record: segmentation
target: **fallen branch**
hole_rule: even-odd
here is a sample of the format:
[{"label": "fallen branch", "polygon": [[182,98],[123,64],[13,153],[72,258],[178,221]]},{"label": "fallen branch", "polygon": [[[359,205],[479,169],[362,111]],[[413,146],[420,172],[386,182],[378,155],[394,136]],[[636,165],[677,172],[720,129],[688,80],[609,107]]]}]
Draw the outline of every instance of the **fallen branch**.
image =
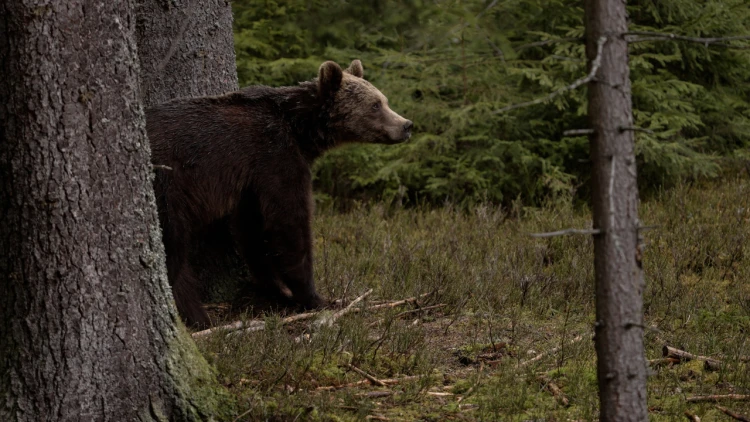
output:
[{"label": "fallen branch", "polygon": [[428,391],[426,394],[430,396],[443,397],[451,397],[455,395],[454,393],[446,392],[440,392]]},{"label": "fallen branch", "polygon": [[368,307],[367,310],[376,310],[397,307],[408,303],[412,303],[418,300],[430,296],[435,292],[429,292],[418,296],[396,301],[379,304]]},{"label": "fallen branch", "polygon": [[[224,325],[196,332],[190,335],[194,338],[199,338],[207,336],[218,331],[230,331],[229,334],[240,334],[231,332],[243,329],[243,333],[262,331],[266,328],[264,320],[251,320],[247,321],[237,321]],[[415,297],[373,305],[366,308],[350,308],[355,302],[350,303],[345,309],[340,311],[332,316],[332,321],[334,321],[342,316],[346,313],[357,313],[364,309],[369,310],[375,310],[391,308],[414,302],[418,300],[431,295],[436,292],[429,292]],[[283,325],[303,320],[314,318],[325,311],[316,311],[294,315],[281,319],[280,325]],[[365,294],[369,295],[371,290]]]},{"label": "fallen branch", "polygon": [[720,368],[722,363],[719,361],[705,356],[695,355],[688,352],[665,345],[662,350],[664,357],[670,358],[674,358],[679,359],[683,361],[700,360],[705,361],[704,365],[706,369],[714,370]]},{"label": "fallen branch", "polygon": [[538,238],[543,238],[560,236],[569,235],[593,235],[602,233],[599,229],[572,229],[567,229],[553,232],[539,233],[531,233],[530,236]]},{"label": "fallen branch", "polygon": [[603,47],[607,39],[607,36],[602,36],[597,41],[597,52],[596,56],[592,62],[592,66],[588,75],[575,81],[569,85],[561,88],[544,97],[522,103],[506,106],[491,113],[493,114],[500,114],[515,109],[543,103],[556,97],[566,92],[574,90],[583,85],[592,81],[595,77],[601,65],[601,62]]},{"label": "fallen branch", "polygon": [[737,401],[750,401],[750,395],[734,394],[728,394],[724,395],[717,395],[695,396],[689,397],[685,400],[688,402],[712,402],[724,400]]},{"label": "fallen branch", "polygon": [[750,422],[750,418],[747,417],[739,414],[721,406],[715,406],[721,411],[727,415],[739,421],[746,422]]},{"label": "fallen branch", "polygon": [[[316,391],[329,391],[341,389],[346,388],[363,386],[372,383],[368,380],[363,380],[361,381],[333,386],[323,386],[316,388]],[[385,385],[394,385],[406,381],[418,379],[423,376],[406,376],[406,377],[386,379],[380,379],[379,381]]]},{"label": "fallen branch", "polygon": [[390,396],[395,394],[395,392],[391,391],[369,391],[371,392],[366,392],[357,394],[357,396],[362,397],[372,398],[376,398]]},{"label": "fallen branch", "polygon": [[541,382],[544,389],[551,393],[560,404],[566,407],[569,406],[569,399],[565,395],[561,389],[554,383],[552,379],[545,375],[540,375],[537,379]]},{"label": "fallen branch", "polygon": [[[548,351],[540,353],[535,357],[521,363],[520,362],[520,366],[523,367],[538,361],[542,359],[548,355],[556,353],[563,348],[562,346],[558,346]],[[567,345],[570,345],[580,341],[583,339],[583,335],[578,335],[567,343]]]},{"label": "fallen branch", "polygon": [[[261,320],[251,320],[247,321],[236,321],[226,325],[219,326],[197,332],[190,334],[194,338],[199,338],[207,336],[218,331],[230,331],[230,334],[237,334],[231,332],[243,329],[243,332],[247,333],[259,331],[263,331],[266,327],[265,321]],[[320,310],[315,312],[304,313],[294,315],[281,319],[280,324],[283,325],[290,323],[313,318],[320,314]]]},{"label": "fallen branch", "polygon": [[343,309],[333,314],[332,317],[321,322],[321,325],[326,325],[331,326],[337,320],[344,315],[352,311],[354,305],[358,303],[373,292],[373,289],[369,289],[369,290],[360,296],[355,299],[348,305]]},{"label": "fallen branch", "polygon": [[152,169],[157,170],[157,169],[171,171],[173,170],[173,168],[169,166],[165,165],[161,165],[155,164],[157,165],[152,165]]},{"label": "fallen branch", "polygon": [[419,312],[428,310],[441,308],[447,306],[447,304],[443,303],[434,305],[431,306],[423,307],[406,311],[400,313],[395,316],[395,318],[399,318],[406,315],[413,313],[417,313]]},{"label": "fallen branch", "polygon": [[688,420],[689,420],[693,422],[701,422],[701,420],[698,416],[687,411],[685,411],[684,414]]},{"label": "fallen branch", "polygon": [[689,420],[693,422],[701,422],[701,420],[698,416],[687,411],[685,411],[684,414],[688,420]]},{"label": "fallen branch", "polygon": [[366,378],[370,383],[374,385],[383,387],[387,385],[385,383],[366,372],[359,368],[351,364],[349,364],[347,365],[349,369]]}]

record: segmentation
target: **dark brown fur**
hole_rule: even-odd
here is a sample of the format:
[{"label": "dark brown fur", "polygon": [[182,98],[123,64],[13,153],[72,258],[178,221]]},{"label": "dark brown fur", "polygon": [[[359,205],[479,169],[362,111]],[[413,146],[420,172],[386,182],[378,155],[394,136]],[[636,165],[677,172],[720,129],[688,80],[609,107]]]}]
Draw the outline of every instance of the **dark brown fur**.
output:
[{"label": "dark brown fur", "polygon": [[262,284],[289,288],[294,301],[308,308],[320,307],[325,302],[315,291],[312,267],[312,244],[310,224],[313,209],[310,164],[327,150],[345,142],[359,141],[379,143],[397,143],[409,138],[411,122],[390,111],[384,96],[362,78],[362,64],[355,60],[346,72],[333,62],[321,64],[318,78],[293,87],[274,88],[259,86],[249,87],[223,96],[176,100],[147,110],[147,130],[151,144],[153,165],[170,166],[171,170],[157,169],[154,183],[167,257],[168,274],[178,309],[189,324],[206,325],[209,321],[200,301],[200,287],[188,261],[188,253],[196,233],[213,222],[228,216],[240,251],[255,279]]}]

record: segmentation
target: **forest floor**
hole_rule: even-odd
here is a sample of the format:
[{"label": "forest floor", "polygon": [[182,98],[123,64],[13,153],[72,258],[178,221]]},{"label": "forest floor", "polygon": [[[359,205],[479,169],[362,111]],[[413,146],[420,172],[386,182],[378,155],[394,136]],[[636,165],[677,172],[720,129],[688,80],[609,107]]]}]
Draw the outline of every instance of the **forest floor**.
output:
[{"label": "forest floor", "polygon": [[[595,349],[592,339],[594,319],[593,243],[590,236],[532,237],[531,233],[591,227],[590,213],[563,201],[540,208],[502,209],[480,206],[467,211],[446,207],[432,210],[387,208],[381,205],[355,207],[347,213],[319,210],[314,223],[317,288],[322,295],[346,305],[372,288],[373,292],[340,317],[335,309],[304,320],[284,324],[284,314],[266,313],[264,330],[231,334],[222,330],[195,340],[204,355],[216,368],[220,380],[237,398],[237,421],[472,420],[544,421],[597,420],[598,410]],[[750,250],[745,250],[750,238],[750,179],[739,178],[716,183],[680,186],[643,201],[640,211],[644,229],[643,263],[647,286],[644,296],[646,359],[660,359],[665,345],[722,361],[718,369],[707,370],[703,361],[654,361],[649,365],[648,401],[650,420],[686,420],[685,411],[706,421],[731,420],[719,407],[750,417],[750,397],[695,402],[693,397],[712,395],[750,395]],[[210,307],[219,324],[239,318],[220,304]],[[410,302],[373,309],[374,305],[414,297]]]}]

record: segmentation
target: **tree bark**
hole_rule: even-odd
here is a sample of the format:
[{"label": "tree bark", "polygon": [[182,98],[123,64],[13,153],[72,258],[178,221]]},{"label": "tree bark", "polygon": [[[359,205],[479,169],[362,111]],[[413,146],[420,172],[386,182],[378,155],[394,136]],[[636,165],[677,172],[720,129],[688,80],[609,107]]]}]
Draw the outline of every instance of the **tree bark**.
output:
[{"label": "tree bark", "polygon": [[175,98],[215,95],[237,90],[238,86],[232,28],[232,10],[228,0],[139,0],[137,40],[141,67],[143,104],[147,107],[165,102]]},{"label": "tree bark", "polygon": [[590,64],[597,58],[598,39],[606,37],[601,56],[601,65],[594,81],[589,84],[589,120],[594,133],[590,139],[592,165],[592,197],[594,228],[601,231],[594,237],[596,286],[596,332],[597,370],[600,393],[601,421],[644,421],[648,419],[646,403],[646,366],[643,343],[643,309],[642,297],[644,285],[640,259],[638,225],[638,198],[633,126],[627,43],[622,35],[627,31],[626,1],[622,0],[587,0],[585,5],[587,53]]},{"label": "tree bark", "polygon": [[[147,107],[163,103],[175,98],[215,95],[237,90],[238,86],[232,26],[232,11],[229,2],[224,0],[137,0],[139,5],[137,37],[142,79],[141,87],[143,103]],[[228,221],[223,220],[213,224],[197,237],[191,251],[191,263],[203,286],[208,286],[203,293],[205,301],[229,301],[235,299],[239,281],[248,277],[244,262],[236,252]]]},{"label": "tree bark", "polygon": [[164,257],[151,182],[150,154],[139,96],[133,1],[105,2],[70,0],[63,2],[7,0],[0,3],[0,206],[0,421],[105,420],[200,420],[215,414],[224,394],[213,386],[211,373],[182,327],[176,328],[177,317],[166,278]]}]

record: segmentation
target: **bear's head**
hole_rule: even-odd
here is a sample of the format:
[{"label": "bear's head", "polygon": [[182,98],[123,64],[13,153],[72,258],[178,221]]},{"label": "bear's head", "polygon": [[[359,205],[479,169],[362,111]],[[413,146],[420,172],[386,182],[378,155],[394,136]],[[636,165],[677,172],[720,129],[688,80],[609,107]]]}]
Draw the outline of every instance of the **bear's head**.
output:
[{"label": "bear's head", "polygon": [[390,109],[387,98],[376,88],[363,78],[363,68],[360,60],[354,60],[348,68],[344,70],[335,62],[327,61],[320,66],[317,84],[320,95],[329,105],[330,127],[334,132],[334,137],[341,142],[357,142],[391,144],[399,143],[407,140],[411,135],[412,121],[405,119]]}]

